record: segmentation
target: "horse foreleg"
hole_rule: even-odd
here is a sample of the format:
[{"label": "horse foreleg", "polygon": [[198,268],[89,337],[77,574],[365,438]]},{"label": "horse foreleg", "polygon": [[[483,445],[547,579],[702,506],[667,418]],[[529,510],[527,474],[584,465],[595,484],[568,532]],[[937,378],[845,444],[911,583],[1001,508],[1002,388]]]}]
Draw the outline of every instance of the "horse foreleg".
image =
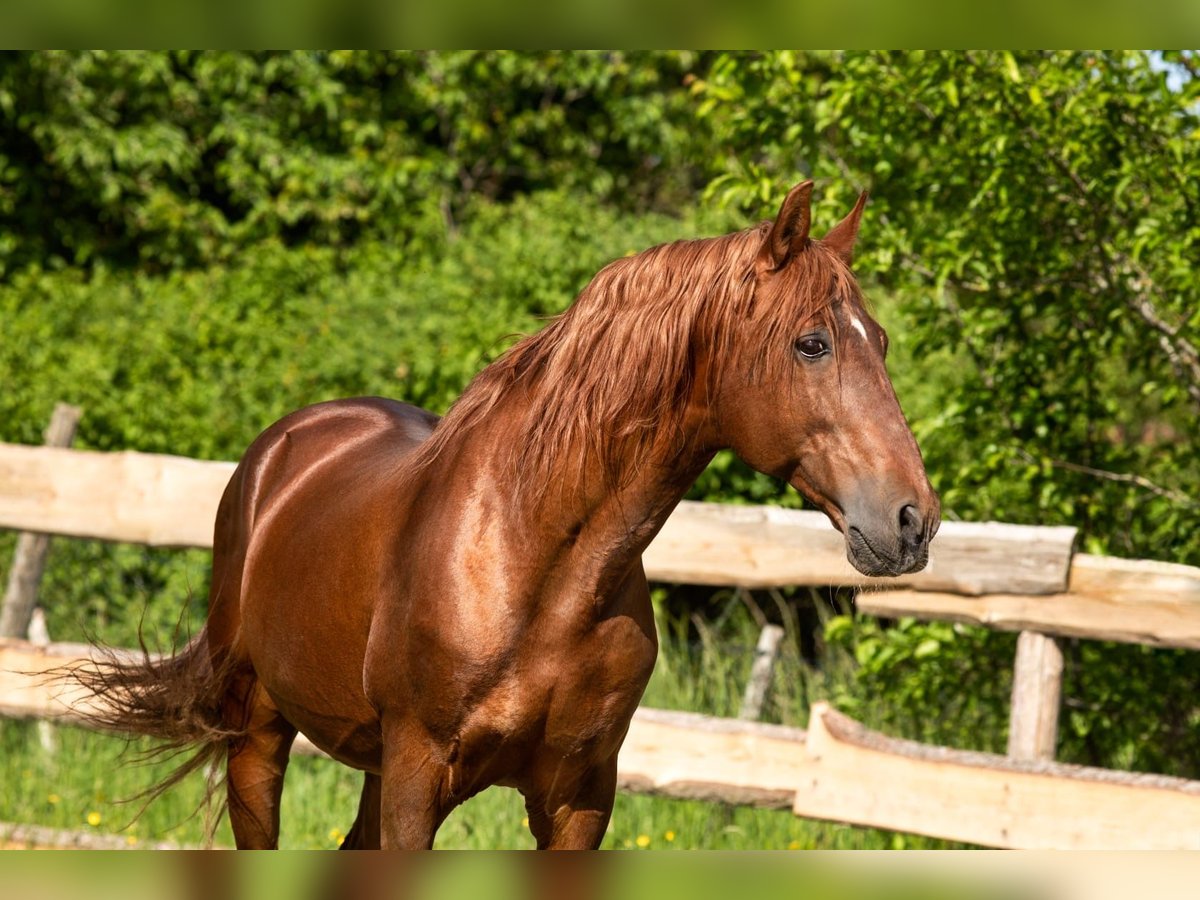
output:
[{"label": "horse foreleg", "polygon": [[342,843],[340,849],[345,850],[381,849],[380,823],[381,807],[381,777],[368,772],[365,776],[357,817]]},{"label": "horse foreleg", "polygon": [[617,773],[616,754],[609,759],[601,762],[586,772],[577,782],[573,794],[565,797],[560,791],[552,789],[548,793],[532,792],[525,796],[530,829],[537,842],[538,849],[597,849],[602,841],[610,819],[615,799]]},{"label": "horse foreleg", "polygon": [[236,844],[239,849],[273,849],[278,845],[280,802],[290,750],[297,731],[281,714],[255,680],[248,684],[243,680],[242,690],[235,692],[240,699],[227,702],[226,719],[231,722],[242,721],[246,723],[246,732],[230,743],[227,760],[227,784],[228,810]]},{"label": "horse foreleg", "polygon": [[383,849],[431,849],[436,831],[455,804],[452,798],[455,792],[453,769],[455,748],[440,747],[422,733],[417,733],[405,726],[389,727],[385,724],[381,782],[380,838]]}]

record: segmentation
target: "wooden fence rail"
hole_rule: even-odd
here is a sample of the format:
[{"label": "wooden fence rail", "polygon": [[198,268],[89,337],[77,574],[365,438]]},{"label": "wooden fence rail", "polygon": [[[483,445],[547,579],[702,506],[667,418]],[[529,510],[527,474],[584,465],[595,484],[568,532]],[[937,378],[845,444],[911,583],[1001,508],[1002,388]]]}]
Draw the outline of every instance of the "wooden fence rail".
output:
[{"label": "wooden fence rail", "polygon": [[[1004,629],[1200,649],[1200,569],[1183,565],[1072,554],[1074,528],[945,522],[932,545],[930,565],[925,571],[894,580],[866,579],[846,562],[843,541],[821,513],[762,507],[683,502],[644,554],[647,575],[654,581],[770,588],[797,585],[864,586],[856,601],[860,610],[874,615],[953,619]],[[131,452],[106,453],[0,443],[0,528],[164,546],[211,547],[214,510],[235,464]]]},{"label": "wooden fence rail", "polygon": [[[844,542],[821,513],[763,507],[682,502],[643,556],[650,579],[672,582],[769,588],[790,585],[905,586],[975,595],[1000,591],[1033,594],[1059,593],[1066,588],[1075,530],[990,523],[943,523],[926,570],[897,579],[867,579],[846,562]],[[211,548],[216,506],[235,465],[129,451],[110,453],[0,443],[0,527],[147,545]]]},{"label": "wooden fence rail", "polygon": [[[1061,675],[1057,635],[1200,649],[1200,568],[1073,554],[1075,529],[943,522],[927,570],[898,579],[865,579],[847,564],[842,540],[821,513],[687,502],[681,503],[643,556],[651,580],[755,588],[812,585],[860,586],[857,608],[872,615],[955,620],[1022,632],[1016,666],[1008,757],[978,754],[904,742],[878,735],[824,706],[815,707],[808,735],[798,729],[639,709],[620,757],[623,789],[794,809],[796,813],[1001,847],[1144,848],[1200,848],[1200,783],[1053,764]],[[210,547],[216,506],[235,464],[131,452],[106,453],[0,444],[0,528],[161,546]],[[83,723],[84,698],[54,694],[35,674],[88,653],[87,647],[0,641],[0,715]],[[295,752],[315,752],[301,737]],[[762,701],[748,692],[747,709]]]},{"label": "wooden fence rail", "polygon": [[1072,558],[1068,583],[1065,592],[1036,596],[1001,592],[972,598],[946,592],[902,590],[861,593],[856,601],[860,611],[886,617],[913,616],[926,619],[945,619],[984,625],[1001,630],[1033,630],[1051,634],[1200,650],[1200,568],[1156,561],[1132,560],[1077,554]]},{"label": "wooden fence rail", "polygon": [[[1169,563],[1118,559],[1071,553],[1075,529],[945,521],[931,548],[931,564],[925,571],[896,580],[865,579],[847,564],[842,540],[821,513],[761,507],[681,502],[643,557],[651,580],[750,587],[805,585],[865,585],[856,602],[862,611],[877,615],[953,619],[997,628],[1200,649],[1200,568]],[[234,464],[130,452],[106,453],[0,443],[0,528],[164,546],[211,547],[214,510]]]},{"label": "wooden fence rail", "polygon": [[[686,713],[640,708],[635,715],[619,759],[619,787],[624,791],[790,810],[799,815],[891,829],[1002,848],[1051,849],[1200,849],[1200,782],[1043,762],[1022,762],[998,755],[953,750],[885,737],[820,703],[813,706],[808,730]],[[0,641],[0,713],[10,717],[47,718],[60,723],[87,724],[79,696],[48,685],[39,672],[88,658],[79,644],[38,648],[24,641]],[[318,754],[302,736],[293,749],[298,754]]]}]

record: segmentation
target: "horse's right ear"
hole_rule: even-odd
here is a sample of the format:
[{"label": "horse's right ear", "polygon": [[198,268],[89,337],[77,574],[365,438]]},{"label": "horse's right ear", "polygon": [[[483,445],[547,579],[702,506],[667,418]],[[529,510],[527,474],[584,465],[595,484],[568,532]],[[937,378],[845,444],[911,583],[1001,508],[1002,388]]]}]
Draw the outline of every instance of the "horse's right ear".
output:
[{"label": "horse's right ear", "polygon": [[806,246],[809,240],[810,218],[810,204],[814,184],[812,180],[807,180],[792,188],[785,199],[770,229],[759,254],[760,265],[772,270],[782,268],[792,257]]}]

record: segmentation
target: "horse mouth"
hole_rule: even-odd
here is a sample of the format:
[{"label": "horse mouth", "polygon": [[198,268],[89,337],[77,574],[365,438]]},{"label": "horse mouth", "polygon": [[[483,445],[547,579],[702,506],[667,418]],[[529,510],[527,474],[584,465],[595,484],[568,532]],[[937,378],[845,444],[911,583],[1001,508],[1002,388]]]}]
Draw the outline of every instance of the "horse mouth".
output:
[{"label": "horse mouth", "polygon": [[859,528],[850,525],[846,531],[847,558],[851,565],[862,574],[869,577],[894,577],[919,571],[925,568],[928,562],[928,550],[927,543],[923,543],[917,552],[904,552],[898,557],[879,548],[870,542]]}]

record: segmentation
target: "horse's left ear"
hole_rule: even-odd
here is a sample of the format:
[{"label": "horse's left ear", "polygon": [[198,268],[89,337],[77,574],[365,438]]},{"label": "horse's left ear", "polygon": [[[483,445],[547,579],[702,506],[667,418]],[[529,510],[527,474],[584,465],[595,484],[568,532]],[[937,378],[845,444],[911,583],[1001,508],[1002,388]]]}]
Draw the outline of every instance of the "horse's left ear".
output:
[{"label": "horse's left ear", "polygon": [[796,254],[803,250],[809,241],[810,207],[814,184],[813,180],[807,180],[792,188],[786,197],[777,216],[771,226],[759,253],[759,263],[771,270],[779,270]]},{"label": "horse's left ear", "polygon": [[868,198],[868,193],[863,190],[851,212],[822,239],[822,243],[837,252],[848,265],[852,262],[854,248],[863,210]]}]

